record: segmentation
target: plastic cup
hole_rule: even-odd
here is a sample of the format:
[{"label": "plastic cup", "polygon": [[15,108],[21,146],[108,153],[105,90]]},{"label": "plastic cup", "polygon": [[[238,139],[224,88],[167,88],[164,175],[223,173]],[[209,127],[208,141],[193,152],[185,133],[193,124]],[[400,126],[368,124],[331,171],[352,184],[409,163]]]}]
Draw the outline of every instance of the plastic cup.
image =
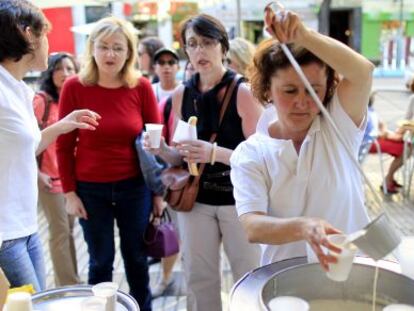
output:
[{"label": "plastic cup", "polygon": [[83,300],[81,304],[81,311],[105,311],[106,301],[105,299],[100,297],[96,297],[92,296],[93,297],[89,297]]},{"label": "plastic cup", "polygon": [[309,306],[308,302],[305,301],[305,300],[298,297],[290,296],[281,296],[279,297],[273,298],[268,304],[269,309],[272,311],[308,311],[310,307]]},{"label": "plastic cup", "polygon": [[403,304],[392,304],[387,306],[382,310],[385,311],[414,311],[414,306]]},{"label": "plastic cup", "polygon": [[29,311],[33,310],[31,298],[30,294],[26,292],[16,292],[8,295],[7,300],[6,306],[5,310],[10,311]]},{"label": "plastic cup", "polygon": [[330,279],[335,281],[342,282],[347,280],[352,267],[353,261],[357,250],[356,246],[351,243],[347,243],[347,236],[343,234],[334,234],[332,235],[328,235],[328,241],[343,250],[339,254],[328,249],[328,254],[332,255],[338,258],[337,263],[329,263],[329,270],[326,274]]},{"label": "plastic cup", "polygon": [[401,270],[402,273],[407,276],[414,279],[414,236],[406,236],[408,237],[403,237],[401,242],[397,250],[397,257],[400,264]]},{"label": "plastic cup", "polygon": [[145,125],[146,129],[147,134],[148,132],[150,144],[151,148],[159,148],[160,144],[162,131],[163,127],[163,124],[148,123]]},{"label": "plastic cup", "polygon": [[111,282],[104,282],[93,286],[92,291],[95,297],[99,297],[105,299],[106,305],[105,311],[116,311],[117,293],[119,287],[117,283]]}]

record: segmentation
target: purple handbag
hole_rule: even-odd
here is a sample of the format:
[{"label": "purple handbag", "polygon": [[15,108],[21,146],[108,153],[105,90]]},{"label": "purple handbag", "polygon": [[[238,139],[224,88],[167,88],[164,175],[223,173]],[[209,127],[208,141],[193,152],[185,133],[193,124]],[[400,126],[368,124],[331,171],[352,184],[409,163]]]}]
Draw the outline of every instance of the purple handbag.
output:
[{"label": "purple handbag", "polygon": [[[153,217],[151,221],[148,225],[147,229],[144,235],[144,241],[146,245],[146,251],[147,255],[156,258],[162,258],[170,256],[175,254],[179,252],[179,245],[177,233],[173,223],[171,221],[171,217],[166,208],[160,218]],[[159,223],[155,220],[159,219]]]}]

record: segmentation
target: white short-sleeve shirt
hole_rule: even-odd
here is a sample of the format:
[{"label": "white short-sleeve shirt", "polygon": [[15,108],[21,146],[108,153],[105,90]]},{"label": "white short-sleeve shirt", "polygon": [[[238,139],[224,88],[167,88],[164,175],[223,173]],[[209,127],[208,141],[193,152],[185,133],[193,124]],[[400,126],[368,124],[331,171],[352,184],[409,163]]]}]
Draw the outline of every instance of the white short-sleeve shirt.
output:
[{"label": "white short-sleeve shirt", "polygon": [[[270,137],[268,131],[269,124],[277,119],[276,107],[272,106],[265,110],[258,124],[256,133],[238,146],[231,156],[231,179],[234,186],[234,193],[237,211],[239,215],[251,212],[263,212],[268,215],[283,218],[306,216],[323,218],[346,233],[353,232],[365,226],[369,220],[364,204],[364,196],[362,182],[362,177],[343,147],[336,137],[332,128],[322,116],[317,116],[313,122],[298,154],[291,140],[283,140]],[[356,157],[363,137],[365,124],[358,128],[343,109],[336,93],[328,109],[337,126]],[[274,245],[262,245],[262,252],[261,265],[289,258],[306,255],[306,245],[304,241],[299,241],[278,246]]]},{"label": "white short-sleeve shirt", "polygon": [[16,80],[5,68],[0,65],[0,233],[5,241],[30,235],[37,231],[37,167],[35,155],[41,136],[34,113],[32,103],[34,92],[22,81]]}]

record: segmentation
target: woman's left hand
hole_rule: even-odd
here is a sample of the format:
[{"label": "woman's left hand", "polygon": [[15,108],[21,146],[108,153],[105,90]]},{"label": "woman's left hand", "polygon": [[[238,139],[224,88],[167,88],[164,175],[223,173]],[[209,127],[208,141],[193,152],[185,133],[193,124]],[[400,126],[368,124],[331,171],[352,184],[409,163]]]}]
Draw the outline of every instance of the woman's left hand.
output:
[{"label": "woman's left hand", "polygon": [[95,112],[87,109],[83,109],[81,110],[77,110],[73,111],[58,122],[59,127],[62,134],[68,133],[75,129],[80,129],[95,130],[98,125],[99,125],[98,120],[101,119],[101,116]]},{"label": "woman's left hand", "polygon": [[165,208],[166,208],[166,204],[164,201],[162,196],[153,196],[153,208],[152,213],[154,216],[155,217],[161,217]]},{"label": "woman's left hand", "polygon": [[194,163],[210,163],[211,159],[211,155],[213,148],[213,144],[209,142],[201,140],[190,140],[188,141],[183,141],[178,145],[176,147],[179,152],[183,157],[184,161]]}]

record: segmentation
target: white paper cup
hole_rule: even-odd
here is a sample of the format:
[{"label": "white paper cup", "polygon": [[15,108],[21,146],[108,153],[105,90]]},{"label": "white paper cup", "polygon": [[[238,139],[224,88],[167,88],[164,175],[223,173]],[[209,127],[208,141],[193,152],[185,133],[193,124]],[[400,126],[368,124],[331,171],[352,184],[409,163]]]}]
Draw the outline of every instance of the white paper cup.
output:
[{"label": "white paper cup", "polygon": [[106,303],[106,306],[105,311],[116,311],[117,293],[119,287],[117,283],[111,282],[104,282],[93,286],[92,291],[95,297],[99,297],[105,299]]},{"label": "white paper cup", "polygon": [[149,135],[149,139],[151,148],[159,148],[160,144],[162,131],[163,127],[163,124],[147,123],[146,125],[145,123],[146,131]]},{"label": "white paper cup", "polygon": [[81,304],[81,311],[105,311],[106,300],[104,298],[91,296],[83,300]]},{"label": "white paper cup", "polygon": [[353,262],[357,249],[355,245],[351,244],[345,244],[346,240],[346,235],[342,234],[335,234],[331,235],[328,235],[328,241],[333,244],[342,249],[342,251],[340,254],[333,252],[329,250],[328,253],[338,258],[337,263],[329,263],[329,271],[325,274],[332,280],[340,282],[346,281],[348,277],[352,267]]},{"label": "white paper cup", "polygon": [[7,300],[6,306],[5,310],[10,311],[29,311],[33,310],[31,298],[30,294],[26,292],[16,292],[8,295]]},{"label": "white paper cup", "polygon": [[387,306],[382,310],[385,311],[414,311],[414,306],[403,304],[392,304]]},{"label": "white paper cup", "polygon": [[309,309],[309,305],[305,300],[298,297],[290,296],[281,296],[279,297],[273,298],[268,304],[269,309],[272,311],[308,311]]},{"label": "white paper cup", "polygon": [[414,279],[414,236],[406,236],[408,237],[403,237],[401,242],[397,250],[397,254],[396,254],[401,267],[401,272],[405,275],[409,277]]}]

